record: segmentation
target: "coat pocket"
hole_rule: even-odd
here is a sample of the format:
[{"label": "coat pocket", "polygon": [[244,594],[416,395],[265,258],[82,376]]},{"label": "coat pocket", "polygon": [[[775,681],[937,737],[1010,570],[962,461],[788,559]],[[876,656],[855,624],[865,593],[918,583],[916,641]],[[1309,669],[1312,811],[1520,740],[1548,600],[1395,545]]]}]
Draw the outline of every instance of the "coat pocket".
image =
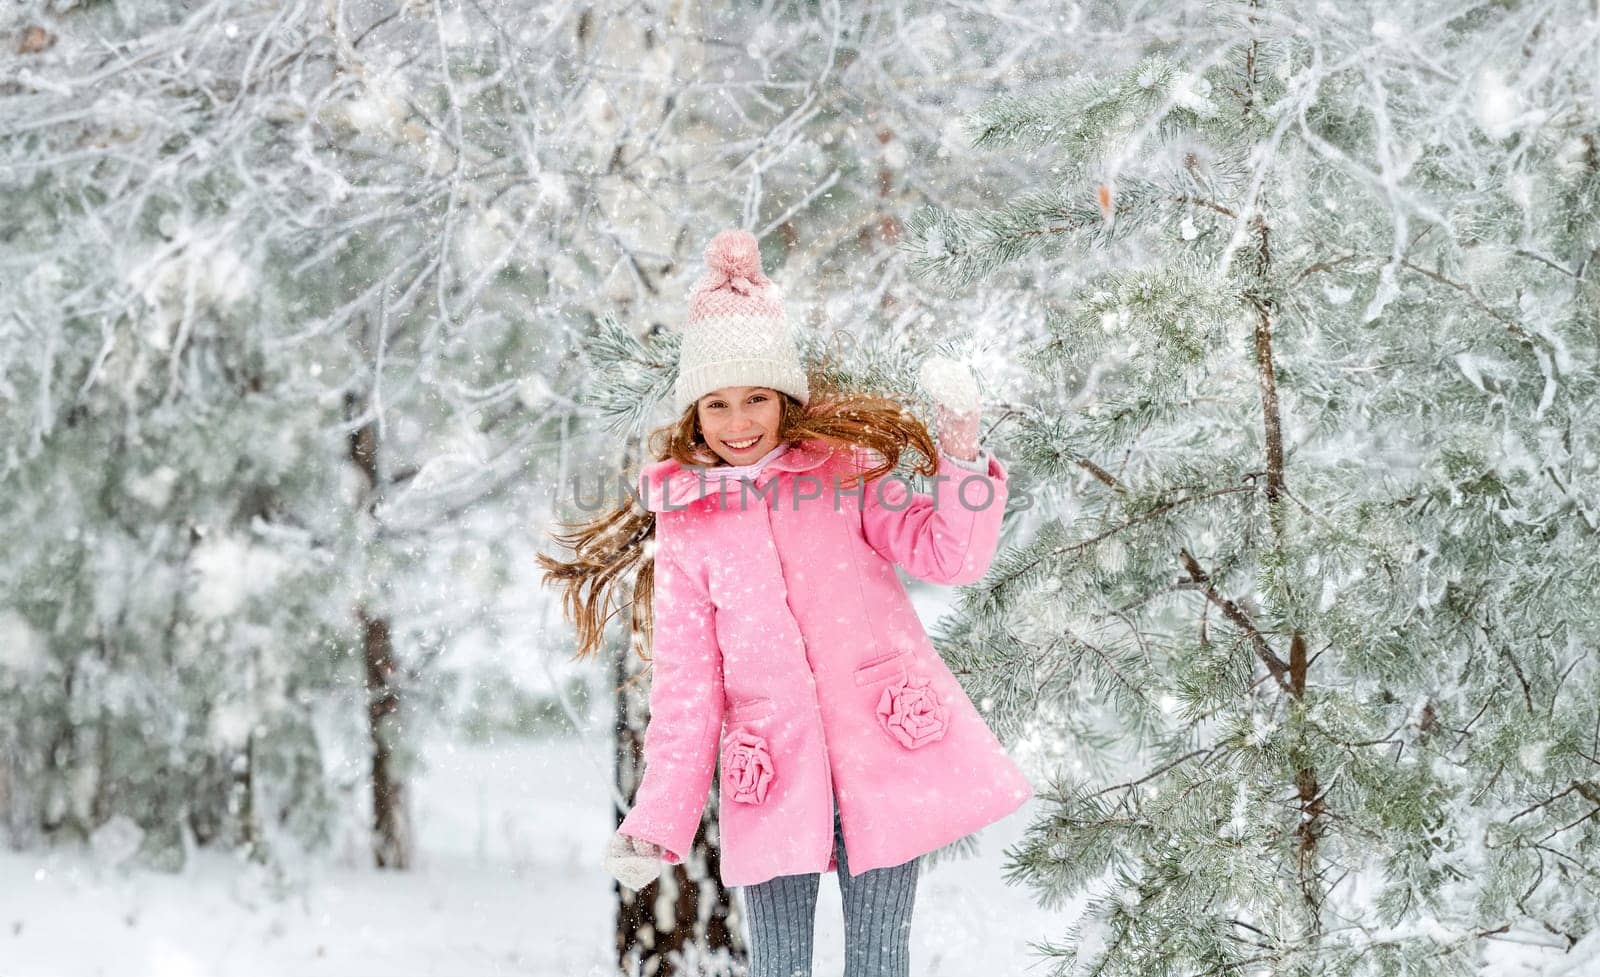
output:
[{"label": "coat pocket", "polygon": [[893,678],[902,681],[906,676],[909,654],[902,650],[867,662],[854,670],[854,685],[862,686]]},{"label": "coat pocket", "polygon": [[754,721],[770,717],[775,711],[775,702],[769,697],[754,698],[744,699],[731,705],[727,713],[727,722],[731,725],[741,722]]}]

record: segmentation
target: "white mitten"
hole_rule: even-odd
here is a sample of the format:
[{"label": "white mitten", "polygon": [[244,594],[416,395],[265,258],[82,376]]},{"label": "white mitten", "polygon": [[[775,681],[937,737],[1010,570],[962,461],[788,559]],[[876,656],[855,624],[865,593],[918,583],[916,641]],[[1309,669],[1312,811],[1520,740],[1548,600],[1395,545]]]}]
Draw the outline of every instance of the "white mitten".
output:
[{"label": "white mitten", "polygon": [[947,357],[935,355],[924,360],[919,372],[919,384],[935,403],[937,432],[942,448],[953,457],[964,460],[975,459],[978,451],[977,440],[981,406],[981,399],[975,377],[967,366]]},{"label": "white mitten", "polygon": [[657,878],[661,871],[663,850],[656,844],[629,836],[617,831],[609,841],[602,860],[603,867],[621,883],[631,889],[637,890],[641,889]]}]

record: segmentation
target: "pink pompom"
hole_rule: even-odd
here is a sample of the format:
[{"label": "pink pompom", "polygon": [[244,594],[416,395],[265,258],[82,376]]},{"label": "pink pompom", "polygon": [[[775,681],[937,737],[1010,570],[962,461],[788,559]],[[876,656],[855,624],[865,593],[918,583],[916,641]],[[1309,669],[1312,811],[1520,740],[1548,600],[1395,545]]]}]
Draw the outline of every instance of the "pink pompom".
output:
[{"label": "pink pompom", "polygon": [[762,272],[758,241],[750,232],[740,229],[729,229],[716,234],[706,247],[704,254],[707,267],[715,272],[724,282],[743,278],[758,284],[765,284],[765,277]]}]

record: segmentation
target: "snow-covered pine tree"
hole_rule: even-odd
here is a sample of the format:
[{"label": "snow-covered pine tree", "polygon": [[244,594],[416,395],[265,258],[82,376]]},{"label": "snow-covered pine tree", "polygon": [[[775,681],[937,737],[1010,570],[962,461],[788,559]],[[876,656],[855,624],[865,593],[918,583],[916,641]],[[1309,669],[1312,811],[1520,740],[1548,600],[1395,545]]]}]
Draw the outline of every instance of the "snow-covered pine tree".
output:
[{"label": "snow-covered pine tree", "polygon": [[[512,546],[540,487],[528,472],[566,465],[576,363],[565,337],[584,328],[608,278],[648,291],[652,271],[615,228],[640,224],[661,153],[614,161],[611,137],[639,126],[592,69],[533,84],[524,66],[587,61],[594,34],[562,4],[477,3],[437,16],[437,6],[218,8],[191,22],[194,11],[164,3],[56,4],[33,0],[0,10],[0,196],[0,498],[0,540],[0,821],[17,847],[111,830],[154,866],[179,867],[191,842],[240,849],[259,861],[346,845],[388,867],[408,864],[412,846],[405,793],[422,735],[445,710],[447,649],[476,629],[511,650],[522,635],[501,635],[490,592],[511,589]],[[626,189],[591,202],[600,173]],[[578,201],[601,231],[570,218]],[[671,59],[660,47],[642,61],[653,68]]]},{"label": "snow-covered pine tree", "polygon": [[1076,255],[1092,268],[1068,295],[1050,295],[1041,338],[1020,351],[1037,384],[992,436],[1046,484],[1036,500],[1052,516],[1027,543],[1004,550],[983,584],[969,589],[941,644],[1000,729],[1053,764],[1044,813],[1010,854],[1009,874],[1050,906],[1080,897],[1085,913],[1041,952],[1060,958],[1055,974],[1127,975],[1471,973],[1513,944],[1594,950],[1600,808],[1600,465],[1597,313],[1600,309],[1600,121],[1592,64],[1600,19],[1577,5],[1461,10],[1436,4],[1371,8],[1212,4],[1206,22],[1119,76],[1083,77],[994,100],[970,122],[977,144],[1058,151],[1048,182],[987,213],[922,212],[907,244],[920,273],[962,287],[1036,253]]},{"label": "snow-covered pine tree", "polygon": [[327,845],[342,800],[336,775],[340,706],[354,719],[359,677],[339,659],[349,606],[338,563],[320,557],[323,525],[290,514],[321,513],[339,490],[339,471],[291,378],[295,365],[271,349],[273,325],[287,325],[267,252],[279,212],[310,209],[274,151],[257,141],[277,124],[265,107],[283,74],[258,78],[261,101],[221,101],[247,56],[248,14],[219,11],[211,33],[188,35],[169,24],[183,13],[151,4],[60,6],[16,4],[0,15],[0,36],[27,38],[1,73],[6,135],[0,142],[0,280],[0,534],[7,552],[0,574],[0,761],[7,842],[15,847],[94,836],[97,849],[156,868],[178,869],[193,844],[231,849],[258,863]]}]

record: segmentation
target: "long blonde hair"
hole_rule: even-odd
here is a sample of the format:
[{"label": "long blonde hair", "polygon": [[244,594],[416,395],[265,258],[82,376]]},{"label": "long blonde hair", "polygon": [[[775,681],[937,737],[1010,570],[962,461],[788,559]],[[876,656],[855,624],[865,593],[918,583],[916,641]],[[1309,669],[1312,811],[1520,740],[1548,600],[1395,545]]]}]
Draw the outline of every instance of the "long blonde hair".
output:
[{"label": "long blonde hair", "polygon": [[[642,648],[653,639],[653,560],[644,559],[644,544],[655,537],[656,514],[633,498],[589,522],[562,525],[566,532],[551,532],[551,537],[574,552],[571,560],[561,560],[542,553],[536,557],[544,572],[541,584],[563,586],[563,617],[575,626],[577,642],[575,661],[596,652],[604,643],[604,627],[621,608],[609,610],[614,591],[632,575],[633,585],[629,607],[631,644],[643,660],[651,660]],[[788,394],[782,394],[778,439],[786,444],[815,439],[843,448],[863,447],[873,450],[883,459],[875,466],[845,479],[844,487],[854,486],[856,477],[869,481],[896,470],[903,450],[913,448],[924,459],[912,469],[930,477],[937,473],[936,446],[926,426],[894,399],[870,393],[845,392],[829,387],[820,375],[809,374],[810,397],[806,406]],[[676,421],[651,431],[646,441],[655,460],[674,459],[685,465],[704,465],[708,454],[698,420],[697,404],[691,404]]]}]

